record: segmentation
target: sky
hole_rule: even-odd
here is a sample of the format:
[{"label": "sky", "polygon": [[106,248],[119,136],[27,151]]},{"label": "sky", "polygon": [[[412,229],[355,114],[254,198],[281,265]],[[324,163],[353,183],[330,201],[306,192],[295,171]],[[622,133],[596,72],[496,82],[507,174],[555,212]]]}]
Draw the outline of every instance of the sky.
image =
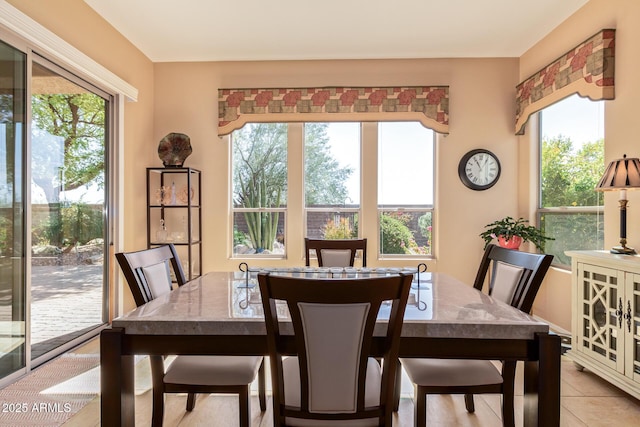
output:
[{"label": "sky", "polygon": [[577,95],[573,95],[545,109],[542,114],[542,131],[543,137],[554,137],[561,134],[570,138],[573,143],[578,147],[584,143],[596,141],[604,137],[604,115],[605,101],[599,101],[595,102]]},{"label": "sky", "polygon": [[[380,124],[379,147],[379,168],[380,172],[378,194],[379,204],[433,204],[433,171],[426,166],[433,163],[433,132],[416,122],[388,122]],[[331,151],[342,166],[348,166],[355,170],[347,183],[350,199],[355,203],[360,203],[360,123],[330,123],[328,133],[330,139]],[[407,185],[407,183],[421,183],[425,185]]]}]

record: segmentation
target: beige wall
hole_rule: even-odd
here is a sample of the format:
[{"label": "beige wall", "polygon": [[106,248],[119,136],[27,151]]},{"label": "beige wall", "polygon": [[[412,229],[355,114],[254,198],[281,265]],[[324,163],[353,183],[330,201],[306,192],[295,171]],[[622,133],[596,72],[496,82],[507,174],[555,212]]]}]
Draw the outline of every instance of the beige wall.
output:
[{"label": "beige wall", "polygon": [[[228,259],[228,146],[217,135],[217,89],[221,87],[328,86],[365,85],[369,86],[434,84],[450,86],[450,135],[437,139],[436,228],[438,232],[435,253],[438,262],[430,264],[431,269],[446,272],[468,282],[473,279],[482,249],[482,241],[478,236],[485,224],[506,215],[531,217],[535,204],[535,144],[530,131],[523,137],[514,136],[515,85],[565,52],[602,28],[617,28],[616,77],[616,99],[606,104],[606,160],[623,155],[638,156],[636,136],[640,121],[635,120],[633,100],[639,99],[640,86],[634,79],[640,60],[632,41],[640,40],[640,2],[628,0],[593,0],[518,59],[455,59],[202,63],[152,63],[81,0],[8,0],[15,6],[134,86],[139,90],[139,101],[125,105],[125,203],[117,212],[125,217],[124,250],[145,247],[145,167],[161,165],[156,152],[158,140],[169,132],[184,132],[191,137],[194,153],[185,164],[203,170],[205,216],[203,222],[205,271],[235,269],[238,262]],[[503,166],[500,182],[488,191],[474,192],[463,186],[457,176],[457,162],[466,151],[481,147],[488,148],[498,155]],[[570,328],[570,281],[568,271],[554,270],[549,275],[535,307],[535,313],[566,329]],[[640,192],[630,192],[629,244],[640,248]],[[606,247],[617,244],[618,227],[616,195],[607,195]],[[293,254],[284,264],[293,265],[298,258]],[[374,258],[370,265],[380,265]]]},{"label": "beige wall", "polygon": [[[429,60],[401,60],[199,63],[159,63],[155,65],[155,121],[154,142],[169,132],[183,132],[190,135],[194,153],[184,164],[203,170],[204,206],[204,271],[237,269],[238,261],[229,259],[229,239],[228,190],[229,162],[228,143],[217,137],[217,92],[218,88],[251,87],[296,87],[341,86],[450,85],[450,135],[438,138],[437,151],[436,219],[438,232],[436,251],[437,262],[430,265],[432,270],[446,271],[468,282],[473,280],[482,251],[483,242],[478,235],[486,224],[502,216],[515,213],[517,197],[517,163],[518,143],[513,131],[514,114],[514,88],[517,83],[517,59],[433,59]],[[457,167],[461,156],[469,150],[481,147],[487,148],[499,155],[503,168],[499,183],[489,191],[475,192],[465,188],[458,178]],[[302,245],[290,244],[288,260],[274,262],[278,265],[299,265],[302,254]],[[371,253],[368,261],[371,266],[382,265]]]},{"label": "beige wall", "polygon": [[[630,157],[640,157],[640,122],[637,118],[637,101],[640,97],[640,84],[637,78],[640,61],[637,44],[640,39],[640,2],[633,0],[592,0],[528,51],[520,59],[519,80],[523,80],[603,28],[616,28],[615,86],[615,100],[605,102],[605,161],[609,162],[626,154]],[[571,328],[571,278],[567,271],[556,270],[549,273],[534,305],[534,313],[568,330]],[[605,198],[605,248],[609,248],[619,243],[619,213],[616,193],[606,193]],[[629,247],[640,248],[640,191],[630,191],[627,234]],[[520,202],[529,199],[530,195],[520,191]],[[522,140],[523,151],[526,151],[528,137],[524,136]],[[529,160],[526,154],[521,153],[521,160],[525,165]],[[533,133],[528,129],[527,134]]]}]

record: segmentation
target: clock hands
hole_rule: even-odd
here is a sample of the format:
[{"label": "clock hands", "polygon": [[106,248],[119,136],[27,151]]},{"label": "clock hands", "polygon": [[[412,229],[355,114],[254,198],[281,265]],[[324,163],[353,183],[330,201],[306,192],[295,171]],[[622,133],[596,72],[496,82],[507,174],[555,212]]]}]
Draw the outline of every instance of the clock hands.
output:
[{"label": "clock hands", "polygon": [[477,149],[469,152],[461,159],[458,168],[460,178],[466,186],[474,190],[484,190],[490,188],[497,180],[500,174],[500,164],[496,157],[488,151],[483,149]]}]

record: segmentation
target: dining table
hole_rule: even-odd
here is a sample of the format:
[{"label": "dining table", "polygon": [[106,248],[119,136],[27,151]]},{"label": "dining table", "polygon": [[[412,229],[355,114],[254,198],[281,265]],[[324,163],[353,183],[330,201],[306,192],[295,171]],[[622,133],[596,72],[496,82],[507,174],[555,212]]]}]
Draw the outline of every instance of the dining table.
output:
[{"label": "dining table", "polygon": [[[549,325],[480,291],[448,274],[433,272],[421,272],[414,269],[339,269],[317,268],[251,269],[246,268],[236,272],[210,272],[113,320],[112,325],[101,332],[100,346],[101,368],[101,426],[135,426],[135,355],[267,355],[267,337],[257,276],[261,272],[312,278],[357,278],[410,272],[414,277],[403,321],[399,357],[480,359],[493,360],[516,360],[524,362],[523,423],[525,427],[541,426],[551,427],[560,425],[560,337],[549,330]],[[374,334],[382,339],[389,313],[384,305],[379,314]],[[291,323],[284,322],[281,326],[284,333],[293,334]],[[279,308],[286,317],[286,305]],[[375,356],[377,345],[372,350]]]}]

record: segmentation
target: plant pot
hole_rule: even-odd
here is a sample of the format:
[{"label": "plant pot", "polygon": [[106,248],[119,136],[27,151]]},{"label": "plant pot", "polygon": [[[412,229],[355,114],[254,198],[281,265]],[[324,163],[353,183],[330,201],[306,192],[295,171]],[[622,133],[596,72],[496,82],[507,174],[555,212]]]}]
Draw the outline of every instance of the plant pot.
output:
[{"label": "plant pot", "polygon": [[522,237],[518,236],[513,236],[509,239],[505,239],[505,237],[503,236],[497,236],[497,239],[498,245],[504,248],[518,250],[520,246],[522,243]]}]

